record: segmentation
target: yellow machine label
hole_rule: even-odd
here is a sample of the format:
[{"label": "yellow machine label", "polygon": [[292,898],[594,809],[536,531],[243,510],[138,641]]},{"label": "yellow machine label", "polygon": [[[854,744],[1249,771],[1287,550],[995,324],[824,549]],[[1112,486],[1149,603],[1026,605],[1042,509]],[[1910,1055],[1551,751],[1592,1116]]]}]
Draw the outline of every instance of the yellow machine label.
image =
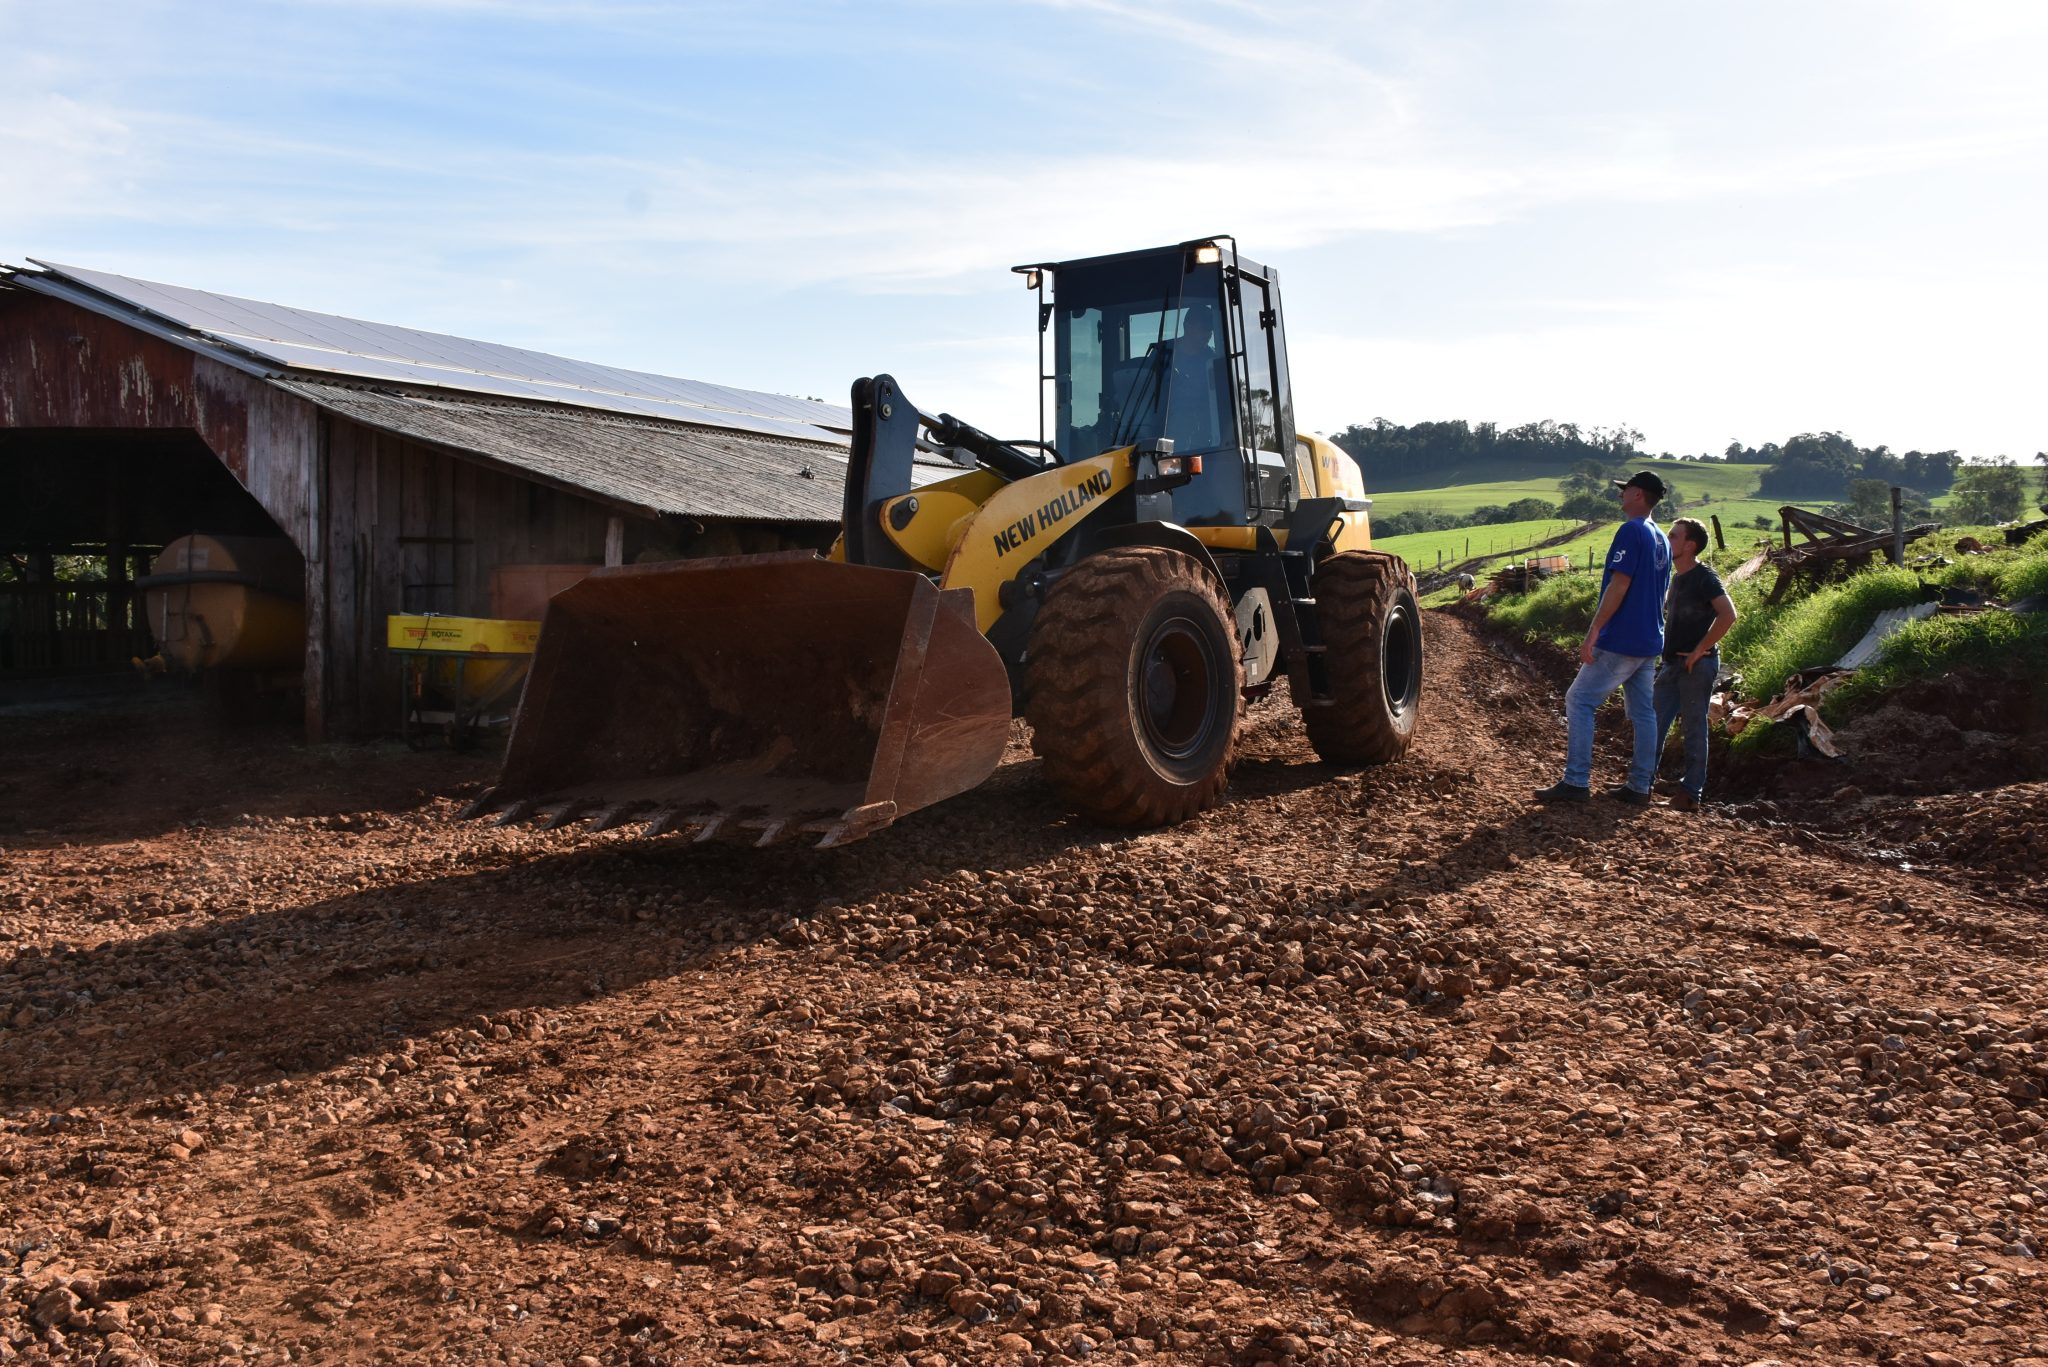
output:
[{"label": "yellow machine label", "polygon": [[1131,447],[1054,468],[1004,486],[991,495],[958,538],[941,577],[941,588],[967,587],[974,591],[977,626],[985,633],[1002,614],[999,587],[1111,496],[1129,487],[1135,476]]},{"label": "yellow machine label", "polygon": [[387,618],[387,648],[396,651],[444,652],[491,655],[525,655],[534,653],[540,631],[540,622],[425,614],[421,615],[393,615]]},{"label": "yellow machine label", "polygon": [[1037,509],[1007,526],[996,529],[991,537],[994,551],[999,559],[1010,556],[1031,543],[1039,536],[1112,491],[1112,478],[1108,470],[1098,470],[1077,485],[1062,491]]}]

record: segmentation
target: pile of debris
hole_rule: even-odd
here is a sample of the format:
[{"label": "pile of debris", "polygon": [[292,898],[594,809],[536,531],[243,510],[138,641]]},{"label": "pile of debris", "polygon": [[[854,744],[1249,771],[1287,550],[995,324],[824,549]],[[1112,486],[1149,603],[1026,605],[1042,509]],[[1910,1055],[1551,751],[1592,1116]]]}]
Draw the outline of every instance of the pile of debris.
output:
[{"label": "pile of debris", "polygon": [[[1872,563],[1874,558],[1940,530],[1940,523],[1920,523],[1899,531],[1875,530],[1820,513],[1787,505],[1779,509],[1784,540],[1783,546],[1763,549],[1729,575],[1730,583],[1747,580],[1767,565],[1777,568],[1778,578],[1765,602],[1776,604],[1793,581],[1803,574],[1819,578],[1839,564],[1861,569]],[[1806,539],[1795,545],[1793,538],[1795,531]]]},{"label": "pile of debris", "polygon": [[[2004,532],[2005,541],[2012,546],[2023,545],[2034,537],[2048,531],[2048,516],[2008,528]],[[2048,505],[2042,505],[2041,511],[2048,514]]]},{"label": "pile of debris", "polygon": [[1468,575],[1460,581],[1469,589],[1461,601],[1467,603],[1475,603],[1499,594],[1528,592],[1555,575],[1569,572],[1571,566],[1569,557],[1560,555],[1529,557],[1521,563],[1508,566],[1496,572],[1484,585],[1472,586]]},{"label": "pile of debris", "polygon": [[1788,721],[1799,727],[1799,753],[1803,756],[1811,750],[1829,758],[1840,758],[1842,753],[1818,708],[1827,693],[1877,657],[1884,642],[1908,622],[1930,617],[1939,611],[1976,611],[1982,607],[1947,607],[1933,600],[1881,612],[1866,633],[1835,663],[1794,672],[1776,698],[1758,707],[1731,705],[1725,709],[1725,725],[1730,735],[1740,734],[1753,720]]},{"label": "pile of debris", "polygon": [[[1835,807],[1850,799],[1920,800],[1938,795],[1983,792],[2020,784],[2040,788],[2048,777],[2048,695],[2039,695],[2026,678],[1972,668],[1906,682],[1830,726],[1819,717],[1825,695],[1852,674],[1817,670],[1797,679],[1769,707],[1747,710],[1743,723],[1774,712],[1782,723],[1764,745],[1731,748],[1721,769],[1723,792],[1741,798],[1829,799]],[[1998,839],[2019,839],[2022,848],[2010,850],[1978,842],[1978,848],[1953,852],[1957,861],[1994,868],[2009,854],[2021,865],[2044,857],[2033,836],[2009,827]]]}]

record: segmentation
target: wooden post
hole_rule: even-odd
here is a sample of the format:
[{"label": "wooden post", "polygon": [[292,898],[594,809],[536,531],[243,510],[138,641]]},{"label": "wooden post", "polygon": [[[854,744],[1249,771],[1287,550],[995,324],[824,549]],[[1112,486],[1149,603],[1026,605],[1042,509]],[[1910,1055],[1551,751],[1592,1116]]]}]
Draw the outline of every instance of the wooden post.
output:
[{"label": "wooden post", "polygon": [[304,550],[303,586],[306,640],[302,671],[303,725],[306,744],[317,745],[328,739],[329,670],[328,663],[329,558],[327,554],[329,465],[331,417],[322,409],[312,419],[313,426],[305,512],[306,524],[299,542]]},{"label": "wooden post", "polygon": [[131,647],[129,588],[127,565],[126,516],[124,485],[116,462],[110,456],[107,461],[108,490],[107,601],[106,626],[109,662],[118,664],[129,658]]},{"label": "wooden post", "polygon": [[1710,514],[1710,519],[1712,526],[1716,548],[1720,550],[1725,550],[1725,541],[1721,524],[1717,514]]},{"label": "wooden post", "polygon": [[43,623],[50,655],[44,663],[52,667],[61,665],[59,645],[61,639],[57,581],[54,554],[46,551],[36,553],[31,560],[34,578],[43,590]]},{"label": "wooden post", "polygon": [[608,518],[606,530],[604,561],[605,566],[618,566],[623,564],[624,526],[623,517],[615,514]]},{"label": "wooden post", "polygon": [[1889,556],[1890,562],[1896,566],[1903,566],[1904,530],[1902,503],[1902,490],[1900,486],[1891,486],[1889,491],[1892,517],[1892,540]]}]

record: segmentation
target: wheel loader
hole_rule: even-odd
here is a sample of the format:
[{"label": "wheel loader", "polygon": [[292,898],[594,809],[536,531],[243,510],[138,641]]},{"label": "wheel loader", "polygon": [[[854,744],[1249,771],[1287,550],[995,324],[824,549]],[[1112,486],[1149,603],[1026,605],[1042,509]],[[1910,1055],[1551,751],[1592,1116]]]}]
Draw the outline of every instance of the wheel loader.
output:
[{"label": "wheel loader", "polygon": [[[1357,466],[1331,443],[1295,430],[1277,273],[1242,256],[1228,235],[1149,250],[1015,268],[1037,294],[1041,382],[1053,385],[1054,428],[1034,441],[997,439],[949,415],[923,412],[888,374],[856,380],[841,534],[827,557],[804,551],[602,569],[551,598],[499,781],[468,812],[558,826],[587,818],[596,829],[644,821],[646,833],[842,845],[985,781],[999,765],[1016,717],[1027,719],[1044,778],[1079,814],[1109,826],[1144,827],[1180,822],[1223,798],[1243,711],[1284,677],[1317,754],[1343,766],[1390,761],[1405,753],[1419,718],[1423,644],[1412,576],[1400,558],[1371,550],[1369,504]],[[960,472],[919,484],[934,452],[948,456]]]}]

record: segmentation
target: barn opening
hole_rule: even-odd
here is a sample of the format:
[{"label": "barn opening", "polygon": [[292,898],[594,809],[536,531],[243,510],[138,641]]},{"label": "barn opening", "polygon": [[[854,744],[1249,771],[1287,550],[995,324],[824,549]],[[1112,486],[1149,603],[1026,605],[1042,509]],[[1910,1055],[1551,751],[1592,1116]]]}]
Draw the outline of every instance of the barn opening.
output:
[{"label": "barn opening", "polygon": [[164,547],[193,533],[270,540],[296,558],[297,550],[266,511],[234,478],[200,436],[190,429],[50,429],[0,429],[0,694],[52,694],[66,678],[89,683],[127,676],[156,652],[141,591]]}]

